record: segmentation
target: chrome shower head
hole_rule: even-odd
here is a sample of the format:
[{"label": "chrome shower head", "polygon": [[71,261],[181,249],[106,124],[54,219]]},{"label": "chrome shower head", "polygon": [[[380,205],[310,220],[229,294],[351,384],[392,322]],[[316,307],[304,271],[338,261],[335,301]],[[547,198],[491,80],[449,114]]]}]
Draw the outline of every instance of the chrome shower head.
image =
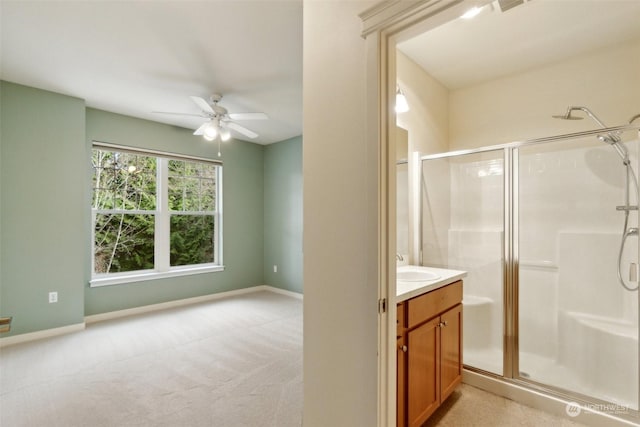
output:
[{"label": "chrome shower head", "polygon": [[552,118],[564,120],[583,120],[583,118],[581,117],[574,116],[568,115],[570,116],[562,115],[553,115]]},{"label": "chrome shower head", "polygon": [[589,110],[588,108],[579,106],[569,106],[565,114],[561,116],[557,115],[551,117],[566,120],[582,120],[583,117],[576,116],[572,116],[572,111],[581,111],[585,113],[600,126],[604,128],[608,127],[597,117],[596,117],[594,113]]},{"label": "chrome shower head", "polygon": [[571,111],[569,111],[564,115],[553,115],[552,118],[564,120],[583,120],[583,117],[573,116],[571,115]]},{"label": "chrome shower head", "polygon": [[[602,142],[606,143],[614,147],[614,148],[620,156],[625,165],[629,163],[628,151],[622,142],[619,136],[608,132],[606,135],[598,135],[598,139]],[[581,111],[586,114],[602,128],[608,127],[590,110],[586,107],[574,106],[569,106],[565,114],[561,116],[557,115],[551,116],[554,118],[566,120],[580,120],[583,118],[570,115],[574,111]],[[637,118],[637,116],[630,120],[630,122]]]}]

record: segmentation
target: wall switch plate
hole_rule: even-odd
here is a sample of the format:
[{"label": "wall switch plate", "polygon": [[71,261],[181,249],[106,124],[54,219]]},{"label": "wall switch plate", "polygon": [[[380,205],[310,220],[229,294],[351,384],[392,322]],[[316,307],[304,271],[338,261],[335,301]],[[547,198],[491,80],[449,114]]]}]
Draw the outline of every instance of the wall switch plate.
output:
[{"label": "wall switch plate", "polygon": [[277,273],[278,266],[276,265],[274,265],[273,268],[273,272],[276,273]]},{"label": "wall switch plate", "polygon": [[58,301],[58,293],[56,292],[49,292],[49,303],[57,303]]}]

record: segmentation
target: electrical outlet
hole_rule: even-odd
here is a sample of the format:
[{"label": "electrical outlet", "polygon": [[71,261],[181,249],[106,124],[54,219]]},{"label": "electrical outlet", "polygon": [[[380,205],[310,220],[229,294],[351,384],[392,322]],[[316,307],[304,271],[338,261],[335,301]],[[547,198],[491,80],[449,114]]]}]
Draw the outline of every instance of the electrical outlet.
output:
[{"label": "electrical outlet", "polygon": [[49,303],[57,303],[58,301],[58,293],[56,292],[49,292]]},{"label": "electrical outlet", "polygon": [[275,265],[273,267],[273,272],[276,273],[277,273],[278,267],[279,266]]}]

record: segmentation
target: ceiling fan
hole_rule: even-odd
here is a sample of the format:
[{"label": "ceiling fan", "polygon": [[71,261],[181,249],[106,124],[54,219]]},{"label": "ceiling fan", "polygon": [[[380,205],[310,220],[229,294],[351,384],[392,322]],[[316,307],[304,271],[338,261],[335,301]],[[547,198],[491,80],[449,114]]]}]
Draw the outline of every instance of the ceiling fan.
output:
[{"label": "ceiling fan", "polygon": [[249,113],[229,113],[226,108],[218,105],[222,98],[221,94],[214,94],[210,96],[209,101],[197,96],[190,96],[191,100],[200,108],[201,114],[165,112],[153,112],[155,113],[202,117],[207,119],[193,134],[202,136],[209,141],[213,141],[218,135],[222,141],[227,141],[231,136],[230,131],[232,130],[252,139],[257,137],[258,134],[247,128],[236,123],[237,120],[265,120],[269,117],[264,113],[259,112]]}]

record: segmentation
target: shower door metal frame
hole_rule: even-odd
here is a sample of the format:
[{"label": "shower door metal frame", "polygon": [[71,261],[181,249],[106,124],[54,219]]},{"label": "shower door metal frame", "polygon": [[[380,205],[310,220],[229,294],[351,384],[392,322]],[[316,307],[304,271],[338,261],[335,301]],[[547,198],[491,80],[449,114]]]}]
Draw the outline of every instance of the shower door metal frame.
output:
[{"label": "shower door metal frame", "polygon": [[[503,231],[504,235],[503,290],[503,374],[499,375],[465,364],[465,369],[487,376],[499,379],[570,401],[588,405],[603,405],[610,403],[597,398],[536,381],[520,376],[519,371],[519,213],[519,182],[518,178],[519,170],[518,160],[520,147],[570,140],[614,132],[636,131],[640,140],[640,125],[624,125],[613,127],[512,142],[496,145],[421,156],[417,156],[421,172],[424,161],[457,157],[494,151],[503,151]],[[629,409],[628,415],[616,415],[621,419],[637,422],[640,417],[640,378],[638,378],[638,410]],[[420,201],[419,233],[420,239],[420,265],[424,265],[423,254],[423,205]],[[639,319],[638,336],[639,334],[638,363],[640,373],[640,317]],[[420,180],[420,200],[422,199],[424,180]],[[636,292],[637,298],[640,307],[640,292]],[[640,255],[640,238],[637,251]]]},{"label": "shower door metal frame", "polygon": [[[513,223],[514,215],[510,208],[513,188],[513,157],[511,144],[507,144],[491,146],[423,156],[419,158],[421,171],[423,161],[459,157],[468,155],[492,152],[502,152],[503,168],[503,231],[504,237],[502,270],[503,300],[503,353],[502,376],[491,372],[468,365],[464,368],[473,370],[489,376],[513,379],[513,372],[517,372],[517,357],[514,357],[514,349],[517,350],[517,288],[512,285],[514,277],[517,281],[517,268],[513,269],[514,249],[513,243],[514,233]],[[420,202],[420,265],[424,265],[423,254],[423,204]],[[424,180],[421,180],[420,187],[421,195],[424,190]]]}]

